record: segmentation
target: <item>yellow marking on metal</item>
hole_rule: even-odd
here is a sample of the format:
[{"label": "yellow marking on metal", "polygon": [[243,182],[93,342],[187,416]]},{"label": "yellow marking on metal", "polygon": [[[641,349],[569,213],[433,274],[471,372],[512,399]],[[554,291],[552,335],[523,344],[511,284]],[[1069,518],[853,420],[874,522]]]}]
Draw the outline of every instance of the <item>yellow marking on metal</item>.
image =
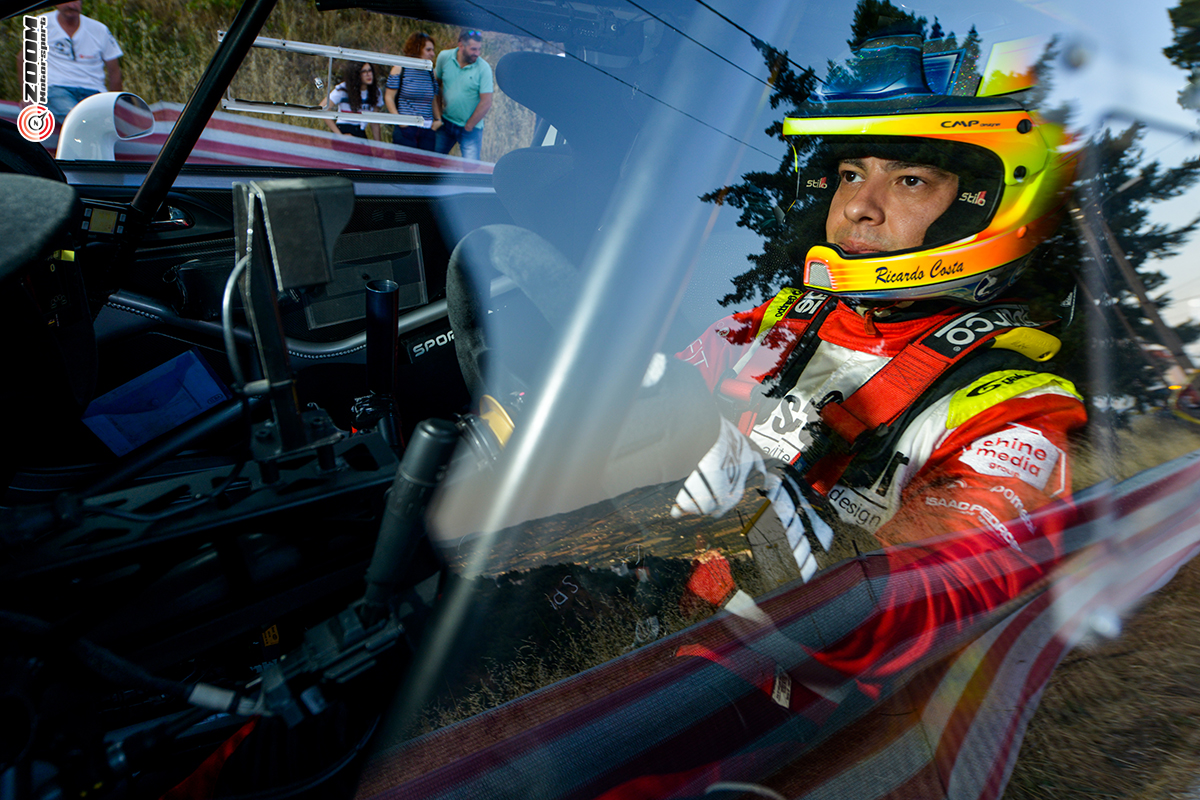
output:
[{"label": "yellow marking on metal", "polygon": [[488,426],[497,438],[501,447],[504,447],[514,431],[515,426],[511,418],[500,402],[492,396],[484,394],[480,400],[480,417]]},{"label": "yellow marking on metal", "polygon": [[741,532],[743,536],[748,536],[749,531],[753,528],[761,517],[770,506],[772,502],[766,500],[743,528]]}]

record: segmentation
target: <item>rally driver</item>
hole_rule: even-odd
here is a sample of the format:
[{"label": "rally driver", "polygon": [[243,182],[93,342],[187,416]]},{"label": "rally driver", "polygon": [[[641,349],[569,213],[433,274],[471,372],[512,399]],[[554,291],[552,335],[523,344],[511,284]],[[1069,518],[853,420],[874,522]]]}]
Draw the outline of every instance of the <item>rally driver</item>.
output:
[{"label": "rally driver", "polygon": [[[877,699],[903,670],[967,636],[972,626],[1037,582],[1060,554],[1053,518],[1032,513],[1070,492],[1068,436],[1085,423],[1084,405],[1074,385],[1044,367],[1060,346],[1016,301],[1000,300],[1059,221],[1075,162],[1062,129],[1026,109],[1013,95],[990,97],[986,79],[970,97],[934,93],[924,84],[920,36],[868,40],[858,51],[854,85],[827,84],[803,112],[783,125],[796,150],[799,224],[815,218],[824,228],[802,263],[804,290],[785,289],[767,304],[719,321],[677,357],[696,366],[725,409],[720,436],[678,493],[674,513],[724,514],[755,488],[770,502],[748,533],[757,562],[769,563],[783,552],[788,570],[807,581],[818,570],[817,556],[854,531],[871,533],[887,550],[887,578],[867,623],[819,650],[776,652],[736,667],[781,705],[797,711],[837,699],[846,680]],[[729,578],[728,565],[716,556],[699,560],[689,591],[733,614],[727,620],[761,631],[774,625]],[[699,643],[680,652],[720,659]]]}]

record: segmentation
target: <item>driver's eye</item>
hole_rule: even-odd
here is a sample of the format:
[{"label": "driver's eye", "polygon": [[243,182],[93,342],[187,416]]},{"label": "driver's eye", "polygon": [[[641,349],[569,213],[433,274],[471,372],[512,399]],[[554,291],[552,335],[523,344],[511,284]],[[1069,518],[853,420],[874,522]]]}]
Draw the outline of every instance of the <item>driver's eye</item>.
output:
[{"label": "driver's eye", "polygon": [[921,185],[926,182],[922,178],[912,175],[902,176],[902,182],[904,186],[911,187],[915,187]]},{"label": "driver's eye", "polygon": [[857,172],[850,170],[843,170],[840,175],[843,182],[850,183],[854,183],[859,181],[863,178]]}]

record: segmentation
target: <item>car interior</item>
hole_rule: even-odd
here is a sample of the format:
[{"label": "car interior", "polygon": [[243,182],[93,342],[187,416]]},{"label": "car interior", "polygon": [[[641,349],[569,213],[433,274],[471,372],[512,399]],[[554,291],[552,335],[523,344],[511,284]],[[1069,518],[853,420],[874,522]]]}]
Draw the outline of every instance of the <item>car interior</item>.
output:
[{"label": "car interior", "polygon": [[[360,9],[551,42],[573,56],[511,51],[494,68],[503,93],[537,120],[530,140],[498,157],[490,171],[394,172],[187,164],[189,153],[276,2],[244,0],[154,163],[59,160],[0,119],[0,334],[7,343],[0,413],[9,423],[0,459],[0,800],[63,797],[164,797],[226,746],[257,730],[252,745],[223,756],[218,797],[352,797],[370,748],[401,741],[417,711],[410,699],[444,690],[433,673],[473,646],[450,635],[474,612],[444,546],[426,536],[426,517],[450,473],[482,484],[470,525],[500,529],[530,509],[563,510],[547,483],[592,480],[603,465],[565,467],[511,437],[523,426],[553,432],[552,452],[610,444],[628,407],[610,407],[612,394],[635,395],[651,353],[681,350],[706,323],[729,282],[706,272],[731,234],[713,236],[660,271],[639,266],[612,242],[641,247],[677,208],[664,204],[673,174],[695,172],[704,143],[688,144],[693,125],[734,152],[744,144],[669,104],[711,81],[674,61],[696,41],[681,32],[696,3],[664,0],[646,9],[624,2],[317,0],[317,11]],[[633,324],[612,333],[625,384],[590,393],[584,381],[599,343],[563,345],[605,309],[625,308]],[[657,435],[677,440],[669,459],[694,465],[709,442],[678,443],[685,426],[716,425],[713,407],[653,407]],[[602,492],[576,496],[580,506],[659,481],[669,468],[656,462],[648,475],[615,458]],[[586,424],[538,406],[569,351],[576,354],[554,410],[571,406]],[[513,484],[498,465],[511,439],[539,478]],[[647,273],[644,307],[621,305],[639,293],[618,278]],[[733,109],[764,108],[766,94],[729,102]],[[708,235],[708,206],[686,223]],[[673,547],[690,559],[693,541],[674,536]],[[644,226],[623,239],[619,224]],[[669,160],[672,174],[646,168]],[[679,127],[661,132],[667,112]]]},{"label": "car interior", "polygon": [[[6,488],[2,508],[4,624],[32,655],[55,642],[88,641],[86,683],[109,680],[130,687],[115,695],[73,685],[70,702],[55,706],[45,693],[74,683],[77,667],[69,656],[35,675],[5,659],[5,681],[38,689],[5,695],[27,733],[5,778],[25,787],[7,799],[93,781],[116,793],[152,797],[239,724],[239,718],[178,709],[180,699],[146,702],[155,675],[218,683],[274,662],[317,622],[358,601],[402,454],[410,453],[431,483],[445,470],[448,440],[484,463],[498,453],[497,428],[473,404],[485,391],[517,397],[542,354],[505,369],[513,385],[483,386],[485,363],[496,342],[485,342],[474,315],[497,313],[550,341],[555,327],[538,311],[575,289],[573,271],[586,252],[646,111],[644,98],[578,60],[517,51],[497,65],[498,81],[540,120],[533,143],[505,154],[489,175],[406,176],[288,171],[289,189],[271,187],[271,170],[183,167],[187,143],[166,146],[154,165],[57,161],[8,122],[0,124],[4,230],[3,285],[3,333],[15,346],[1,400],[6,417],[17,422],[0,464]],[[243,785],[272,786],[315,772],[295,766],[311,755],[321,784],[355,754],[378,719],[362,698],[387,696],[376,675],[327,698],[342,712],[280,760],[248,758]],[[424,494],[400,515],[407,526],[383,611],[363,616],[370,634],[385,629],[412,648],[446,575],[429,544],[408,530],[428,502],[429,489],[416,481]],[[492,272],[455,275],[451,252],[468,233],[490,224],[528,232],[533,246],[555,254],[542,272],[499,258]],[[252,2],[244,7],[213,60],[232,70],[272,3]],[[106,732],[137,766],[114,770],[97,738]],[[362,672],[372,660],[345,661],[353,645],[343,629],[338,657],[348,673]],[[255,295],[252,288],[271,267],[294,273]],[[232,288],[231,268],[247,260],[244,292]],[[198,90],[210,102],[221,91],[216,77]],[[544,27],[556,24],[552,10],[529,18]],[[169,406],[181,416],[148,420]],[[458,357],[455,340],[474,343]],[[505,239],[496,252],[521,247]]]}]

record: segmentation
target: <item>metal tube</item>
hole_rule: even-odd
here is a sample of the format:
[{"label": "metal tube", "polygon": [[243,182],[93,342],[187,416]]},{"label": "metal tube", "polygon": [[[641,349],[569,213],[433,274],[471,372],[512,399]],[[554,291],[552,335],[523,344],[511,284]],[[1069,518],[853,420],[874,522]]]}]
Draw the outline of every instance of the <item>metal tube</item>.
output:
[{"label": "metal tube", "polygon": [[226,89],[275,4],[276,0],[249,0],[241,8],[224,39],[219,43],[213,57],[132,201],[132,222],[135,228],[125,240],[135,244],[141,237],[144,227],[162,203]]},{"label": "metal tube", "polygon": [[[113,472],[79,492],[80,499],[104,494],[171,457],[192,443],[240,419],[242,415],[241,400],[235,399],[221,404],[195,419],[145,451],[122,460]],[[259,400],[250,398],[251,405],[257,405]]]},{"label": "metal tube", "polygon": [[366,347],[368,388],[373,393],[393,397],[395,393],[395,381],[399,350],[398,336],[399,312],[399,284],[390,280],[373,280],[366,285]]},{"label": "metal tube", "polygon": [[264,217],[261,201],[252,194],[248,198],[253,216],[253,234],[248,246],[250,259],[241,281],[245,310],[254,333],[262,370],[269,387],[268,391],[279,433],[282,452],[291,452],[307,446],[308,441],[301,417],[301,410],[294,377],[288,358],[287,348],[277,301],[277,286],[264,231]]}]

